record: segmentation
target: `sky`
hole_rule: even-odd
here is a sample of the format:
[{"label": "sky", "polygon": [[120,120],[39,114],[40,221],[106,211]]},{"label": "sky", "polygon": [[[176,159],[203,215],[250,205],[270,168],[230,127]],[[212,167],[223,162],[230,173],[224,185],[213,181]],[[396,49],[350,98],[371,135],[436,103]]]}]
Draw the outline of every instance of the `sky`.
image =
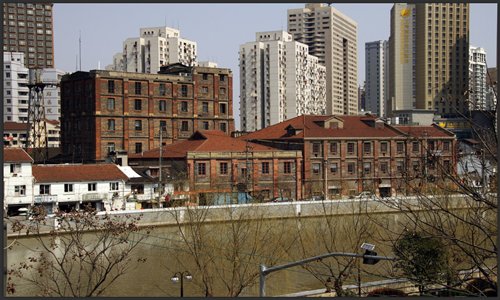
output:
[{"label": "sky", "polygon": [[[54,8],[54,21],[55,67],[66,72],[76,72],[79,49],[79,37],[81,33],[81,62],[83,72],[99,68],[104,69],[106,65],[111,64],[113,55],[122,50],[122,44],[125,39],[139,36],[140,27],[151,27],[166,26],[180,29],[180,37],[197,42],[199,61],[214,61],[222,68],[230,68],[233,73],[233,96],[235,124],[239,129],[239,77],[238,56],[239,46],[245,43],[255,41],[255,33],[260,31],[287,30],[287,9],[304,7],[304,4],[295,3],[289,4],[148,4],[69,4],[55,3]],[[334,4],[333,6],[358,23],[358,83],[362,83],[365,77],[365,59],[364,46],[366,42],[388,39],[390,31],[390,11],[392,4]],[[487,51],[487,67],[496,67],[497,23],[497,4],[470,4],[470,45],[483,47]]]}]

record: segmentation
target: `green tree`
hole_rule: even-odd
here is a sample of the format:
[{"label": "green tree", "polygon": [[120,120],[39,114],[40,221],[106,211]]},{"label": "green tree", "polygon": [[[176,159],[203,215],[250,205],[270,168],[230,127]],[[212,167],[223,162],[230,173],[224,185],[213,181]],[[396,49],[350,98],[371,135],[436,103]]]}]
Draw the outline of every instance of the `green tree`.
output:
[{"label": "green tree", "polygon": [[398,259],[395,264],[395,268],[401,270],[406,277],[417,285],[421,296],[426,286],[430,284],[434,284],[440,282],[446,282],[448,278],[448,273],[447,255],[445,245],[438,239],[434,237],[427,237],[417,232],[405,232],[396,242],[393,248],[394,253]]}]

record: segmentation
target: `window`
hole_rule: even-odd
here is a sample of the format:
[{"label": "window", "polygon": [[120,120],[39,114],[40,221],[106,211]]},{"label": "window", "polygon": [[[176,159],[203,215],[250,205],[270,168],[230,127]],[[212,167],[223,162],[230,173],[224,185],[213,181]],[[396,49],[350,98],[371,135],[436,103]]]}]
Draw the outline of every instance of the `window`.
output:
[{"label": "window", "polygon": [[384,153],[388,152],[388,143],[386,142],[381,142],[380,145],[380,150],[383,154]]},{"label": "window", "polygon": [[142,110],[142,100],[140,99],[135,99],[134,102],[134,109],[138,111]]},{"label": "window", "polygon": [[337,174],[338,170],[338,164],[336,163],[331,163],[330,166],[330,172],[333,174]]},{"label": "window", "polygon": [[115,143],[111,142],[110,141],[107,145],[108,153],[114,152],[115,150]]},{"label": "window", "polygon": [[337,155],[338,153],[338,143],[336,142],[331,142],[330,145],[330,153],[333,155]]},{"label": "window", "polygon": [[69,193],[73,192],[73,184],[64,184],[64,191],[65,193]]},{"label": "window", "polygon": [[114,80],[108,80],[108,93],[115,93],[115,87]]},{"label": "window", "polygon": [[226,95],[226,88],[222,87],[220,89],[220,95]]},{"label": "window", "polygon": [[113,131],[115,130],[115,120],[113,119],[108,119],[108,130]]},{"label": "window", "polygon": [[113,98],[108,98],[107,101],[107,109],[111,111],[115,110],[115,99]]},{"label": "window", "polygon": [[206,163],[198,163],[197,165],[198,169],[197,167],[197,172],[199,176],[205,176],[206,174]]},{"label": "window", "polygon": [[284,174],[291,174],[292,172],[292,162],[284,162]]},{"label": "window", "polygon": [[165,96],[166,94],[166,88],[165,83],[160,83],[159,86],[159,95],[161,96]]},{"label": "window", "polygon": [[202,112],[204,113],[208,113],[209,111],[209,106],[208,102],[202,102]]},{"label": "window", "polygon": [[46,184],[43,184],[39,186],[39,194],[42,195],[50,195],[50,185]]},{"label": "window", "polygon": [[404,143],[402,142],[397,142],[397,146],[396,149],[397,147],[396,151],[397,149],[397,154],[402,154],[404,151]]},{"label": "window", "polygon": [[221,131],[226,132],[227,130],[227,128],[226,123],[219,123],[219,127]]},{"label": "window", "polygon": [[420,168],[420,164],[419,161],[413,161],[412,164],[413,171],[418,172]]},{"label": "window", "polygon": [[382,174],[387,174],[388,172],[388,163],[386,162],[380,162],[380,170]]},{"label": "window", "polygon": [[181,104],[181,112],[188,112],[188,102],[184,101],[182,101]]},{"label": "window", "polygon": [[355,143],[350,142],[348,143],[347,144],[347,154],[351,155],[355,155]]},{"label": "window", "polygon": [[363,165],[364,174],[366,175],[371,173],[371,163],[369,162],[365,162]]},{"label": "window", "polygon": [[443,163],[443,171],[449,173],[451,170],[451,164],[449,160],[444,160]]},{"label": "window", "polygon": [[220,114],[226,114],[227,112],[226,108],[226,104],[225,103],[221,103],[220,105],[219,103],[219,110]]},{"label": "window", "polygon": [[225,75],[224,74],[220,74],[219,77],[221,82],[224,82],[225,80]]},{"label": "window", "polygon": [[224,162],[221,162],[219,165],[219,169],[220,169],[219,173],[222,175],[227,175],[228,173],[228,163]]},{"label": "window", "polygon": [[202,75],[202,80],[208,80],[208,74],[204,73]]},{"label": "window", "polygon": [[396,169],[398,174],[400,174],[404,172],[404,162],[402,161],[397,161],[396,164]]},{"label": "window", "polygon": [[312,146],[312,152],[316,154],[320,153],[321,145],[320,143],[313,143]]},{"label": "window", "polygon": [[21,164],[10,164],[10,173],[12,173],[16,174],[21,172]]},{"label": "window", "polygon": [[136,95],[140,95],[141,93],[141,82],[135,82],[135,93]]},{"label": "window", "polygon": [[413,143],[412,141],[412,152],[418,152],[419,150],[419,143],[418,141],[414,141]]},{"label": "window", "polygon": [[181,131],[188,131],[189,129],[188,121],[182,121],[181,126]]},{"label": "window", "polygon": [[166,101],[164,100],[160,100],[159,103],[159,111],[163,111],[162,112],[166,111]]},{"label": "window", "polygon": [[262,174],[269,174],[269,162],[262,162],[261,167],[262,165]]},{"label": "window", "polygon": [[350,174],[351,175],[356,173],[355,167],[355,163],[354,162],[351,162],[347,163],[347,170],[348,174]]},{"label": "window", "polygon": [[363,144],[363,148],[364,154],[371,154],[371,142],[364,142]]},{"label": "window", "polygon": [[188,89],[187,85],[182,85],[181,88],[181,96],[183,97],[187,97],[188,95]]},{"label": "window", "polygon": [[135,153],[141,153],[142,151],[142,143],[135,143]]},{"label": "window", "polygon": [[205,121],[203,121],[202,126],[203,129],[205,130],[209,130],[209,122]]},{"label": "window", "polygon": [[202,87],[201,88],[201,92],[205,94],[209,93],[208,92],[208,87],[204,86]]},{"label": "window", "polygon": [[313,174],[317,175],[320,174],[321,166],[322,165],[318,163],[314,163],[313,162],[312,167]]},{"label": "window", "polygon": [[136,131],[142,131],[142,120],[135,120],[134,123],[134,127]]},{"label": "window", "polygon": [[428,150],[432,150],[430,151],[434,150],[434,141],[428,141]]},{"label": "window", "polygon": [[88,183],[88,191],[96,191],[96,188],[97,184],[95,183]]},{"label": "window", "polygon": [[450,151],[450,142],[448,141],[444,141],[443,144],[443,151],[447,152]]},{"label": "window", "polygon": [[118,191],[119,189],[119,182],[110,182],[110,191]]},{"label": "window", "polygon": [[20,186],[15,186],[15,196],[25,196],[26,194],[26,186],[24,185],[18,185]]},{"label": "window", "polygon": [[10,78],[10,72],[6,72],[5,75],[6,78]]}]

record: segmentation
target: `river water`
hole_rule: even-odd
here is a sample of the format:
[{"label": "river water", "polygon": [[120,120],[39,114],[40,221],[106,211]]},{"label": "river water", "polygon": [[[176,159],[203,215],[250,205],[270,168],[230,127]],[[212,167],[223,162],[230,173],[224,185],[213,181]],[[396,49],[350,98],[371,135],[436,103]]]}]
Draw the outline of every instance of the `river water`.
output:
[{"label": "river water", "polygon": [[[193,277],[192,281],[184,281],[184,296],[205,296],[202,281],[203,273],[200,263],[207,271],[212,296],[231,296],[228,286],[237,286],[239,282],[249,279],[252,283],[241,290],[240,296],[258,296],[259,279],[258,275],[259,265],[264,264],[269,267],[331,252],[361,253],[360,245],[364,242],[376,245],[378,255],[391,256],[391,240],[401,233],[408,223],[405,216],[401,213],[365,214],[354,213],[345,215],[233,222],[203,223],[192,222],[187,225],[155,227],[135,251],[129,271],[106,290],[103,296],[125,296],[178,297],[180,289],[179,283],[172,283],[170,279],[176,271],[189,271]],[[266,286],[266,295],[271,296],[283,295],[303,291],[325,288],[323,282],[331,275],[337,275],[346,263],[345,258],[330,258],[308,264],[309,270],[299,266],[267,275]],[[8,266],[25,260],[37,246],[34,238],[19,238],[12,248],[8,250]],[[390,273],[392,264],[386,261],[382,261],[375,265],[361,265],[361,282],[383,280]],[[37,296],[37,289],[22,281],[16,281],[16,296]],[[345,284],[355,284],[357,280],[357,270],[353,268],[344,279]],[[195,248],[199,248],[197,265],[192,253]],[[146,258],[144,263],[136,262],[138,258]],[[185,234],[185,240],[181,232]]]}]

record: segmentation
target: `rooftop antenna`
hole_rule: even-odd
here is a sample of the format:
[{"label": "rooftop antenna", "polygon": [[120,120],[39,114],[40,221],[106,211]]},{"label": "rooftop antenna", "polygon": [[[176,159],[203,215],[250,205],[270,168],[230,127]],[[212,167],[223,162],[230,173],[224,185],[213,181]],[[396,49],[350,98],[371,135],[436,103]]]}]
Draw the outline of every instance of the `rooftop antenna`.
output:
[{"label": "rooftop antenna", "polygon": [[79,69],[81,72],[81,31],[80,29],[79,36]]},{"label": "rooftop antenna", "polygon": [[99,60],[98,62],[98,67],[97,67],[99,71],[101,69],[100,62]]},{"label": "rooftop antenna", "polygon": [[78,71],[78,54],[76,54],[75,57],[75,72]]}]

